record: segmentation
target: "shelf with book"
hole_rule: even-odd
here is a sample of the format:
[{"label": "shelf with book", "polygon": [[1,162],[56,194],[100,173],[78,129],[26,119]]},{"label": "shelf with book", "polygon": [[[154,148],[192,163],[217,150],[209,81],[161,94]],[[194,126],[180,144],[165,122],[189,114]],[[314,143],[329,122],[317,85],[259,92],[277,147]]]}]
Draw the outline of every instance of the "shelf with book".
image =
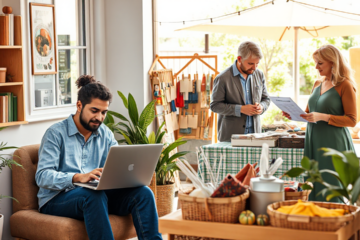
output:
[{"label": "shelf with book", "polygon": [[0,123],[0,128],[4,127],[15,126],[19,125],[28,124],[28,122],[26,121],[16,121],[14,122]]},{"label": "shelf with book", "polygon": [[17,17],[19,24],[16,24],[14,31],[14,38],[17,40],[14,42],[15,46],[0,46],[0,68],[6,68],[6,73],[9,77],[5,83],[0,83],[0,127],[13,126],[17,125],[26,124],[27,122],[25,118],[25,111],[24,88],[22,51],[23,51],[21,44],[21,17]]}]

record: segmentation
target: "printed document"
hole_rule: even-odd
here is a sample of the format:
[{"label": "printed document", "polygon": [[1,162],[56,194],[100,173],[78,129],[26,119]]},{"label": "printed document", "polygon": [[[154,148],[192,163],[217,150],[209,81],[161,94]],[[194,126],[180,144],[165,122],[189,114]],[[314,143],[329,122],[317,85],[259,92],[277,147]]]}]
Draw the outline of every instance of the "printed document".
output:
[{"label": "printed document", "polygon": [[279,108],[283,111],[288,113],[293,121],[308,122],[308,121],[299,116],[302,114],[307,114],[289,97],[270,97],[271,101]]}]

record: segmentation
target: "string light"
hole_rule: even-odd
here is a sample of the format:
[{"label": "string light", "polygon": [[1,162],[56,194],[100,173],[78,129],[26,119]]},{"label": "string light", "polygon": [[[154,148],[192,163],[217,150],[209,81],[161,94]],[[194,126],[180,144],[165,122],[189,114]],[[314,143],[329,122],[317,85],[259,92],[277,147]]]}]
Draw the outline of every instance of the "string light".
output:
[{"label": "string light", "polygon": [[[241,13],[242,12],[252,10],[270,4],[274,5],[274,2],[277,0],[273,0],[266,3],[239,11],[215,17],[199,19],[189,20],[180,21],[176,21],[164,22],[165,21],[159,22],[159,23],[161,27],[161,23],[170,23],[168,24],[175,23],[183,23],[185,26],[185,22],[192,22],[205,21],[209,21],[209,19],[212,24],[213,22],[213,20],[229,16],[236,15],[240,15]],[[353,15],[360,16],[360,14],[342,11],[341,11],[334,9],[326,8],[318,6],[292,0],[288,0],[285,2],[289,2],[290,1],[295,3],[309,6],[322,9],[326,11],[330,11],[343,13]],[[159,21],[154,21],[157,22]]]}]

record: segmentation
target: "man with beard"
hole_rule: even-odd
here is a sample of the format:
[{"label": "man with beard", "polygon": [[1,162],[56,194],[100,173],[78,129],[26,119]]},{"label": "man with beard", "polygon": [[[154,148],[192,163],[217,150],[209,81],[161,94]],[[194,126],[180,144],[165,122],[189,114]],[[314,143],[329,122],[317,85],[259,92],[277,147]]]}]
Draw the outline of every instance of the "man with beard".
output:
[{"label": "man with beard", "polygon": [[214,112],[219,114],[218,119],[218,140],[224,142],[231,141],[231,134],[238,134],[261,133],[260,115],[264,113],[269,108],[270,100],[266,88],[265,78],[263,72],[257,69],[259,63],[262,56],[260,48],[255,42],[247,41],[240,44],[238,51],[238,56],[234,64],[222,72],[215,78],[211,100],[210,109]]},{"label": "man with beard", "polygon": [[83,74],[76,82],[79,89],[78,94],[78,100],[76,104],[77,111],[74,115],[70,115],[67,119],[53,125],[47,130],[42,140],[39,152],[39,160],[36,175],[36,182],[40,189],[38,193],[39,209],[40,213],[83,220],[90,240],[97,240],[101,239],[108,240],[114,239],[108,215],[113,214],[123,216],[131,214],[139,239],[163,239],[158,231],[158,217],[153,193],[147,186],[132,188],[97,191],[85,188],[74,186],[74,183],[86,183],[100,178],[110,147],[118,144],[112,132],[103,124],[112,96],[108,88],[91,76]]}]

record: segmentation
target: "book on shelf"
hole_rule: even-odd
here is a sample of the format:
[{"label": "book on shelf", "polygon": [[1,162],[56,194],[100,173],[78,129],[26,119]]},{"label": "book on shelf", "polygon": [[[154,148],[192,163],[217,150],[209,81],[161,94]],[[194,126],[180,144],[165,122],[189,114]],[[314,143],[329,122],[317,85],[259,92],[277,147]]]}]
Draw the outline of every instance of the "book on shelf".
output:
[{"label": "book on shelf", "polygon": [[17,107],[18,109],[17,104],[18,106],[17,100],[17,96],[14,96],[13,94],[13,100],[12,98],[13,102],[13,110],[12,108],[13,114],[13,121],[18,121],[17,118]]},{"label": "book on shelf", "polygon": [[[2,123],[6,122],[10,122],[17,121],[17,97],[14,98],[14,97],[13,93],[9,92],[4,92],[6,93],[0,93],[1,102],[0,106],[0,110],[1,114],[0,121]],[[14,116],[15,110],[16,112],[16,118],[14,118]]]},{"label": "book on shelf", "polygon": [[16,30],[15,28],[14,21],[14,14],[1,14],[0,17],[0,45],[3,45],[14,46],[14,34]]}]

